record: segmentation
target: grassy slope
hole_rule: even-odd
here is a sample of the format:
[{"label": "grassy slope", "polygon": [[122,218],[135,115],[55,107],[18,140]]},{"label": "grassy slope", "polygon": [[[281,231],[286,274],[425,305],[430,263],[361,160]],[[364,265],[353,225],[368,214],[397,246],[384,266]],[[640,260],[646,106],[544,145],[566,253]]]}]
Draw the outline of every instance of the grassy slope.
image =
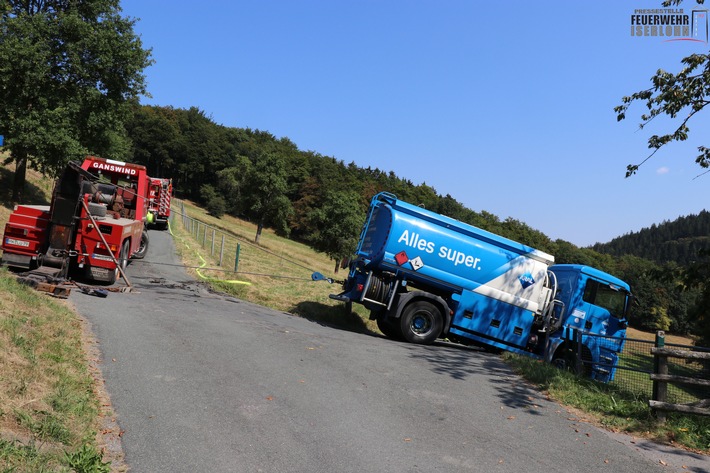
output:
[{"label": "grassy slope", "polygon": [[[310,277],[315,270],[335,279],[346,277],[346,269],[334,274],[334,262],[321,253],[317,253],[305,245],[276,236],[272,231],[264,229],[258,246],[254,242],[257,226],[246,221],[227,216],[217,219],[206,214],[203,210],[188,202],[182,202],[173,209],[174,219],[171,229],[176,238],[176,246],[187,266],[213,268],[199,271],[189,270],[198,278],[210,278],[226,280],[233,283],[219,283],[211,281],[218,288],[242,298],[274,309],[291,313],[314,320],[360,331],[377,331],[375,324],[367,319],[366,312],[362,307],[354,306],[357,315],[345,313],[343,305],[329,298],[329,294],[340,292],[340,284],[329,284],[324,281],[315,282]],[[190,218],[199,220],[209,226],[206,237],[203,225],[191,234],[183,225],[183,219],[178,217],[183,213]],[[238,273],[233,273],[237,244],[239,248]],[[215,228],[215,251],[212,251],[212,232]],[[223,234],[226,247],[221,251]],[[222,265],[218,266],[221,252],[223,256]],[[236,281],[249,283],[239,285]]]}]

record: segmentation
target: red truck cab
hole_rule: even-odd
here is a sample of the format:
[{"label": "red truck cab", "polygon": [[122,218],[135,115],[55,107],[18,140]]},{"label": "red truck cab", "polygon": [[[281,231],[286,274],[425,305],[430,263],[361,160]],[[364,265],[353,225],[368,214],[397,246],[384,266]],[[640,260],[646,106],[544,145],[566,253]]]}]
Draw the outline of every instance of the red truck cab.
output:
[{"label": "red truck cab", "polygon": [[144,166],[89,156],[80,164],[72,162],[67,165],[62,176],[56,181],[50,206],[17,205],[6,225],[2,244],[4,265],[27,269],[44,265],[61,268],[60,276],[78,275],[88,279],[113,284],[130,258],[143,258],[147,250],[148,240],[146,229],[146,219],[148,204],[149,180]]},{"label": "red truck cab", "polygon": [[149,202],[148,205],[149,218],[148,223],[162,230],[167,229],[171,211],[172,185],[172,180],[167,178],[150,178]]}]

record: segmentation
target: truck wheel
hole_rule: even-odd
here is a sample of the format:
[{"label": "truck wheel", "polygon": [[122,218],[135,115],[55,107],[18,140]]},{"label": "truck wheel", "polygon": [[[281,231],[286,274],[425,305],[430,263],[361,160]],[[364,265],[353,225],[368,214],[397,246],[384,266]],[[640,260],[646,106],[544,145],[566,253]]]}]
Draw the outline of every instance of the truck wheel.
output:
[{"label": "truck wheel", "polygon": [[[128,256],[130,248],[129,240],[125,240],[122,245],[117,261],[119,266],[124,272],[128,263]],[[108,283],[113,284],[121,277],[118,267],[117,267],[112,274]]]},{"label": "truck wheel", "polygon": [[425,301],[418,301],[410,304],[406,307],[400,319],[400,325],[403,338],[409,342],[420,344],[432,344],[439,336],[443,328],[443,320],[441,312],[436,306],[429,302]]},{"label": "truck wheel", "polygon": [[149,240],[148,236],[147,231],[143,230],[141,237],[140,245],[138,249],[132,256],[132,258],[137,259],[143,259],[147,252],[149,244]]},{"label": "truck wheel", "polygon": [[577,375],[587,377],[591,376],[592,370],[592,357],[591,352],[588,347],[582,345],[582,362],[581,371],[577,371],[576,352],[574,349],[567,349],[563,343],[556,351],[551,361],[552,365],[560,369],[572,372]]},{"label": "truck wheel", "polygon": [[118,262],[121,269],[125,271],[128,264],[128,257],[130,249],[130,245],[129,240],[125,240],[122,246],[119,256]]},{"label": "truck wheel", "polygon": [[400,322],[396,320],[394,322],[388,319],[383,315],[381,315],[376,318],[376,322],[379,330],[387,337],[391,339],[398,340],[402,340],[402,334],[396,322]]}]

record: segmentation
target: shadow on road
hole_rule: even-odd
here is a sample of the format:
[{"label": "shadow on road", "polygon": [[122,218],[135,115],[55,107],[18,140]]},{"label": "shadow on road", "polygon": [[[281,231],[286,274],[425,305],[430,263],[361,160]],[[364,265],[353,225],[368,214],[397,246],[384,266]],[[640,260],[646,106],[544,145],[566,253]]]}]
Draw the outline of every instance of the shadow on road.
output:
[{"label": "shadow on road", "polygon": [[375,335],[376,333],[370,330],[360,316],[354,312],[350,312],[343,305],[333,306],[311,301],[304,301],[297,304],[289,310],[289,312],[302,318],[318,323],[339,329],[355,332]]},{"label": "shadow on road", "polygon": [[487,352],[480,348],[461,345],[445,342],[437,342],[430,346],[411,345],[411,356],[425,361],[431,365],[433,372],[447,376],[455,380],[463,380],[470,377],[480,377],[492,385],[504,406],[515,409],[523,409],[532,414],[539,414],[539,393],[525,381],[514,373],[508,365],[496,354]]}]

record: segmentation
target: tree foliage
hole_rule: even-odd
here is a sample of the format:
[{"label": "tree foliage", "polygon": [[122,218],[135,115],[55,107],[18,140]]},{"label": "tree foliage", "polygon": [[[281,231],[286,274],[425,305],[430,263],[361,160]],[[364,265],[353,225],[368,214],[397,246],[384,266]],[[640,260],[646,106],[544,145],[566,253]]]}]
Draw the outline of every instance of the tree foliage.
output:
[{"label": "tree foliage", "polygon": [[275,229],[278,234],[286,236],[291,232],[287,224],[292,211],[290,201],[286,194],[287,186],[285,162],[277,155],[272,153],[263,153],[258,156],[248,175],[247,183],[246,204],[251,214],[257,217],[257,230],[254,242],[258,243],[263,229],[267,225]]},{"label": "tree foliage", "polygon": [[316,250],[323,252],[336,262],[335,271],[338,272],[338,262],[342,259],[350,256],[355,252],[360,230],[364,222],[365,216],[359,196],[353,191],[328,190],[324,193],[322,205],[314,207],[309,211],[307,217],[310,226],[313,230],[309,235],[308,240]]},{"label": "tree foliage", "polygon": [[[652,86],[622,98],[622,103],[614,108],[618,121],[624,120],[629,107],[635,102],[639,101],[645,104],[647,112],[641,114],[639,127],[642,129],[659,115],[665,115],[672,119],[679,119],[680,123],[667,133],[659,135],[653,134],[648,140],[648,147],[653,151],[639,163],[627,165],[626,177],[631,176],[661,148],[671,142],[687,140],[690,130],[688,125],[691,119],[705,108],[710,102],[710,54],[693,54],[681,59],[682,68],[676,74],[659,69],[651,78]],[[705,146],[699,146],[695,161],[703,169],[710,168],[710,149]],[[663,6],[679,5],[683,0],[668,0],[663,2]],[[704,0],[695,0],[701,5]]]},{"label": "tree foliage", "polygon": [[696,214],[680,217],[673,221],[665,221],[640,230],[617,237],[606,243],[597,243],[592,248],[597,251],[617,256],[628,254],[635,255],[662,264],[673,262],[683,266],[688,266],[697,260],[700,252],[710,249],[710,212],[704,210]]},{"label": "tree foliage", "polygon": [[118,0],[1,0],[0,5],[0,133],[6,137],[5,145],[16,164],[13,200],[21,201],[26,169],[28,165],[50,174],[58,173],[70,159],[81,159],[87,152],[115,158],[125,157],[130,147],[123,127],[131,112],[128,103],[146,91],[142,70],[150,64],[150,52],[143,49],[140,40],[133,32],[134,20],[122,17]]}]

